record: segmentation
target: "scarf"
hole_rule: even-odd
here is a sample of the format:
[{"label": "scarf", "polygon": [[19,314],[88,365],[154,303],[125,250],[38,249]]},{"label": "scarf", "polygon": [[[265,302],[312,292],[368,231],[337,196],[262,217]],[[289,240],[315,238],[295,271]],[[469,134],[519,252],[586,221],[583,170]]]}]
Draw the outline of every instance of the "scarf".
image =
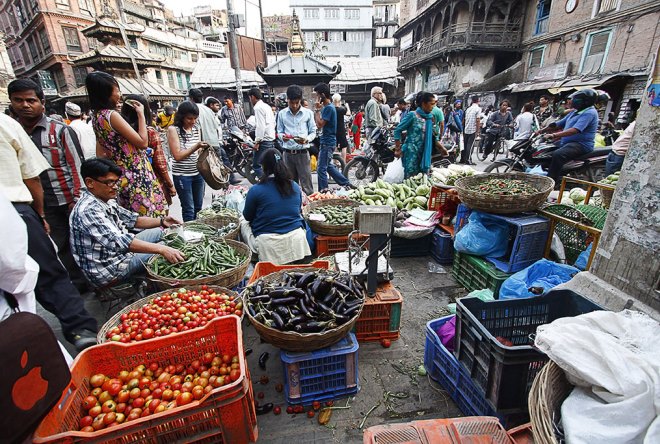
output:
[{"label": "scarf", "polygon": [[431,157],[433,146],[433,114],[424,112],[421,107],[418,107],[416,111],[418,115],[425,119],[424,146],[420,167],[421,171],[425,172],[429,171],[431,164]]}]

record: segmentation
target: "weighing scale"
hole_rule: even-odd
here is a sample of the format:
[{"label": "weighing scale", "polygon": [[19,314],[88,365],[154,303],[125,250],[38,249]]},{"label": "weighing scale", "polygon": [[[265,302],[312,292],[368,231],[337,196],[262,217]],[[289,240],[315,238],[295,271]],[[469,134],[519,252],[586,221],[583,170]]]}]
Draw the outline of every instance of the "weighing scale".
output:
[{"label": "weighing scale", "polygon": [[[374,295],[379,282],[393,280],[393,271],[390,266],[390,243],[395,217],[395,208],[388,206],[372,206],[362,205],[355,209],[354,218],[354,225],[355,229],[349,236],[348,251],[335,254],[335,262],[339,270],[346,272],[363,280],[366,272],[367,290],[369,295]],[[368,239],[362,240],[362,235],[369,235]],[[368,252],[365,247],[369,243]]]}]

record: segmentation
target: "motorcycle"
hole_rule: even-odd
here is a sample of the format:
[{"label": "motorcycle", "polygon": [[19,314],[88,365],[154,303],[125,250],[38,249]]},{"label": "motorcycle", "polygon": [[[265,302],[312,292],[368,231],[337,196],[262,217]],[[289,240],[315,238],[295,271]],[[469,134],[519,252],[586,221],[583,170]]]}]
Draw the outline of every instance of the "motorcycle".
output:
[{"label": "motorcycle", "polygon": [[[318,163],[318,155],[320,151],[320,138],[321,132],[317,132],[317,136],[311,143],[309,150],[310,156],[315,156]],[[339,152],[334,152],[332,161],[334,165],[340,172],[345,170],[346,164]],[[329,183],[335,183],[333,177],[328,174],[328,179]]]},{"label": "motorcycle", "polygon": [[[543,143],[543,135],[529,137],[529,139],[520,141],[510,148],[510,152],[515,157],[500,159],[490,164],[483,172],[490,173],[497,173],[514,171],[523,172],[540,165],[544,171],[548,171],[552,158],[552,153],[559,148],[555,144]],[[571,160],[562,167],[561,175],[573,177],[592,182],[596,182],[605,177],[605,162],[612,148],[596,148],[591,152]]]},{"label": "motorcycle", "polygon": [[223,136],[224,148],[235,170],[244,177],[252,184],[257,183],[258,179],[252,167],[254,142],[250,136],[237,127],[233,127],[228,131],[224,131]]},{"label": "motorcycle", "polygon": [[[380,175],[385,173],[387,165],[395,159],[394,152],[394,141],[391,130],[393,128],[381,127],[374,130],[371,134],[363,151],[363,154],[356,156],[346,164],[342,174],[355,186],[365,185],[376,181]],[[431,167],[447,167],[456,160],[456,144],[449,146],[443,144],[447,154],[438,152],[440,151],[436,148],[432,151]]]}]

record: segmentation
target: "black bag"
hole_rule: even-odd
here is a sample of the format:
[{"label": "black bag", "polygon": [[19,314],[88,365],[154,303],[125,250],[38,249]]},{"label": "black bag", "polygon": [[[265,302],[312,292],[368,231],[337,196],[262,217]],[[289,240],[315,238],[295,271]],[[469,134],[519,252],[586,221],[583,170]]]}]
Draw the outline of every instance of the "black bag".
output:
[{"label": "black bag", "polygon": [[[4,381],[0,395],[0,442],[22,442],[35,430],[40,422],[57,403],[71,380],[70,372],[57,340],[50,326],[40,317],[31,313],[16,312],[0,323],[0,351],[4,364]],[[18,304],[13,296],[0,291],[0,297],[6,297],[10,307],[16,310]]]}]

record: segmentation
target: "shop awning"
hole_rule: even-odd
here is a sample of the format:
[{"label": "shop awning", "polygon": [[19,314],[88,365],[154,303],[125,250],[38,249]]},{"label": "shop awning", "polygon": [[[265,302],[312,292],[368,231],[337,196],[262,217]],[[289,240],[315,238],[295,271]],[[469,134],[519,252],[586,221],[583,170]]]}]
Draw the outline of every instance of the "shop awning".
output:
[{"label": "shop awning", "polygon": [[[149,96],[150,100],[181,100],[186,94],[177,90],[172,89],[158,83],[148,81],[143,79],[145,89]],[[138,80],[133,78],[129,78],[115,77],[119,85],[122,95],[127,95],[131,94],[142,95],[143,93]],[[70,100],[83,98],[87,99],[87,91],[85,85],[76,89],[69,94],[58,100]]]},{"label": "shop awning", "polygon": [[517,93],[529,91],[549,90],[551,89],[560,87],[565,80],[555,80],[553,81],[530,82],[514,84],[511,89],[512,93]]}]

